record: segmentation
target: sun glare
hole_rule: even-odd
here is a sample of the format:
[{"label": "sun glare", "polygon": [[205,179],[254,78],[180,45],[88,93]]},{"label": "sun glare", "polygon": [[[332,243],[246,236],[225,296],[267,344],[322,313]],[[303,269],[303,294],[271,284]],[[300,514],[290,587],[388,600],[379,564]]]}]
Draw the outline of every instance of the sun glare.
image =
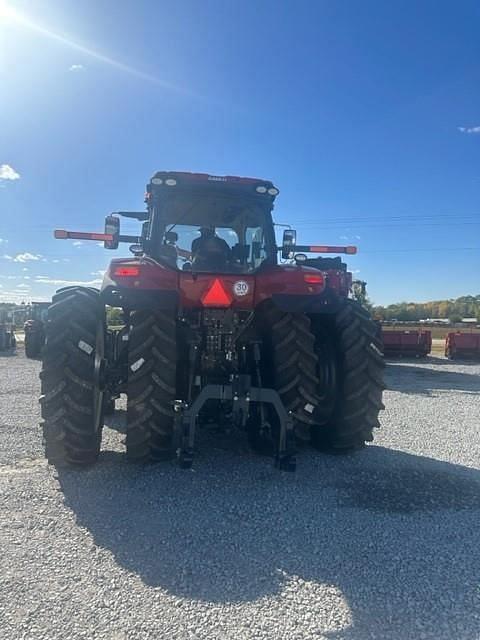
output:
[{"label": "sun glare", "polygon": [[15,13],[15,12],[12,8],[8,6],[7,2],[4,0],[0,0],[0,20],[8,20],[14,17]]},{"label": "sun glare", "polygon": [[0,0],[0,23],[13,22],[21,25],[32,31],[47,37],[60,43],[80,53],[95,59],[100,62],[111,66],[119,70],[130,74],[147,81],[152,82],[165,88],[180,93],[193,96],[194,94],[188,90],[164,81],[157,77],[142,71],[108,56],[92,48],[75,41],[71,38],[51,30],[42,25],[35,22],[27,16],[12,8],[7,0]]}]

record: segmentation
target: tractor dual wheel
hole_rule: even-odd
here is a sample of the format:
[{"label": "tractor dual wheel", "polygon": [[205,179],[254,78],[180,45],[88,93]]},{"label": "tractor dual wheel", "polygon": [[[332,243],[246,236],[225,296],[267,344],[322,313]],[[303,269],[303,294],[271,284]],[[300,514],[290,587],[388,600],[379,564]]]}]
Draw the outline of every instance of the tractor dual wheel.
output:
[{"label": "tractor dual wheel", "polygon": [[35,358],[39,356],[45,341],[45,337],[41,332],[37,331],[33,331],[25,334],[25,354],[27,358]]},{"label": "tractor dual wheel", "polygon": [[[347,299],[341,302],[337,313],[312,315],[285,313],[270,304],[265,306],[259,320],[259,330],[266,347],[263,366],[266,386],[276,388],[287,410],[292,412],[296,425],[295,430],[298,439],[311,442],[318,450],[335,453],[345,453],[360,448],[373,439],[373,429],[379,426],[378,415],[383,406],[382,402],[384,361],[382,350],[382,342],[375,324],[366,310],[353,300]],[[274,439],[270,443],[251,427],[248,437],[254,449],[262,453],[271,452]]]},{"label": "tractor dual wheel", "polygon": [[46,459],[52,464],[61,466],[67,464],[82,466],[93,464],[99,456],[103,423],[103,383],[102,378],[105,365],[105,311],[98,292],[94,289],[72,287],[59,291],[54,297],[48,312],[46,331],[46,341],[42,356],[41,384],[42,394],[40,401],[43,421],[43,435]]},{"label": "tractor dual wheel", "polygon": [[[291,412],[296,424],[295,431],[297,438],[306,441],[310,440],[310,428],[318,422],[322,415],[318,396],[317,355],[314,348],[315,337],[311,330],[311,322],[307,315],[283,312],[268,301],[258,312],[256,322],[256,330],[263,343],[261,368],[263,385],[276,389],[287,411]],[[275,451],[278,434],[278,419],[274,411],[269,408],[266,412],[270,428],[266,434],[262,434],[260,426],[261,420],[250,420],[248,432],[249,441],[253,449],[262,454],[270,454]]]},{"label": "tractor dual wheel", "polygon": [[174,403],[176,396],[177,358],[177,330],[175,314],[166,312],[133,311],[130,316],[130,325],[128,359],[126,449],[129,460],[140,463],[153,462],[169,459],[175,456],[174,437]]},{"label": "tractor dual wheel", "polygon": [[367,311],[358,303],[347,298],[337,313],[332,316],[312,316],[312,330],[316,336],[315,349],[318,358],[317,373],[319,380],[317,394],[322,400],[321,406],[325,410],[324,419],[311,429],[311,440],[313,445],[320,450],[335,453],[344,453],[363,447],[365,443],[373,440],[373,429],[379,426],[378,415],[383,408],[382,397],[384,386],[383,378],[384,360],[382,350],[382,342],[378,334],[377,327]]}]

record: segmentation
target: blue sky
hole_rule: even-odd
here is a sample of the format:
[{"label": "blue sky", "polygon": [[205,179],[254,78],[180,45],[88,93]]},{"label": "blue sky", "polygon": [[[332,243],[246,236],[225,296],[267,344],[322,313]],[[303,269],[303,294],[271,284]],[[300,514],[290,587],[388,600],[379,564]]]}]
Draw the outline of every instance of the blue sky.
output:
[{"label": "blue sky", "polygon": [[52,239],[54,227],[100,231],[105,213],[116,210],[142,208],[145,183],[156,169],[185,170],[255,176],[273,180],[281,192],[275,210],[276,220],[297,226],[300,241],[357,244],[360,252],[348,262],[357,276],[366,280],[371,298],[379,305],[402,300],[424,300],[480,293],[480,5],[473,1],[299,1],[295,2],[245,1],[146,1],[0,0],[0,300],[44,299],[69,281],[95,283],[111,257],[119,256],[92,243],[74,244]]}]

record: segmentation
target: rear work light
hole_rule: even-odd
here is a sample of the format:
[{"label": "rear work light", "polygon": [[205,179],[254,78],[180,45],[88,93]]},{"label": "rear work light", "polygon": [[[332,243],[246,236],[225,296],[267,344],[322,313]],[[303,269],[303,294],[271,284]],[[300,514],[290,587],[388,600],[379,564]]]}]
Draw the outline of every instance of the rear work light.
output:
[{"label": "rear work light", "polygon": [[135,277],[139,276],[140,272],[140,267],[136,266],[119,266],[114,269],[113,275],[120,277]]},{"label": "rear work light", "polygon": [[304,276],[304,281],[308,284],[319,284],[319,285],[324,283],[324,278],[322,274],[309,273],[305,273]]}]

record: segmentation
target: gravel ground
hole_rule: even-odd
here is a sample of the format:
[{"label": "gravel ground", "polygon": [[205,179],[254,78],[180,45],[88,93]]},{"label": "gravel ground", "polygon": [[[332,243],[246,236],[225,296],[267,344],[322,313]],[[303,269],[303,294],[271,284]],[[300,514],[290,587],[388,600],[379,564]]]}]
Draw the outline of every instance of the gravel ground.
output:
[{"label": "gravel ground", "polygon": [[269,460],[250,455],[241,438],[220,439],[202,438],[194,471],[181,471],[172,464],[140,468],[126,464],[122,451],[123,410],[119,410],[105,433],[102,461],[91,470],[56,472],[45,465],[42,454],[38,424],[39,362],[26,360],[21,352],[15,357],[0,357],[0,637],[11,639],[100,638],[117,639],[337,639],[341,640],[480,639],[480,364],[452,364],[438,357],[422,362],[394,361],[387,368],[386,410],[374,446],[347,458],[322,456],[306,450],[299,453],[297,474],[283,474],[271,468]]}]

